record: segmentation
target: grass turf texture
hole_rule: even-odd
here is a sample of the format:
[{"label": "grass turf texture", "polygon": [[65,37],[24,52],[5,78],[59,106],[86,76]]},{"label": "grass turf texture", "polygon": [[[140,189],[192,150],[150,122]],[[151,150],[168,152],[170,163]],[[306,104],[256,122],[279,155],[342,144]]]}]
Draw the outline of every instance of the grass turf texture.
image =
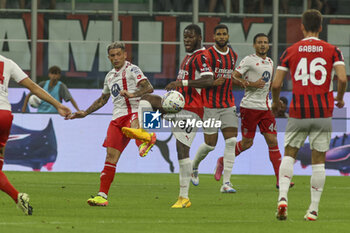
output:
[{"label": "grass turf texture", "polygon": [[349,177],[327,177],[325,189],[321,201],[319,219],[315,222],[307,222],[302,219],[308,206],[310,197],[309,184],[310,177],[305,176],[294,176],[293,181],[297,184],[289,191],[289,213],[287,221],[278,221],[275,217],[278,193],[273,176],[254,176],[232,175],[232,182],[237,190],[237,194],[221,194],[219,191],[221,183],[215,181],[212,175],[200,175],[200,185],[195,187],[191,184],[190,191],[191,207],[187,209],[171,209],[170,206],[177,200],[178,192],[178,174],[117,174],[109,194],[109,207],[91,207],[85,202],[91,194],[95,195],[99,187],[99,173],[51,173],[29,172],[5,172],[9,179],[20,192],[27,192],[31,198],[31,203],[34,209],[33,216],[24,216],[22,212],[17,209],[13,201],[4,193],[0,192],[0,233],[22,233],[31,232],[35,233],[68,232],[100,233],[119,232],[127,233],[136,232],[158,232],[165,233],[202,232],[237,232],[241,233],[252,232],[318,232],[350,232],[350,226]]}]

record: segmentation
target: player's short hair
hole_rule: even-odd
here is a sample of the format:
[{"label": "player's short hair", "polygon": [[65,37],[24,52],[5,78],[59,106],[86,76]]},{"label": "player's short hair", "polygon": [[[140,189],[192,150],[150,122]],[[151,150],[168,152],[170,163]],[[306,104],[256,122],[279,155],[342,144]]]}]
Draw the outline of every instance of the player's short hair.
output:
[{"label": "player's short hair", "polygon": [[61,74],[61,69],[57,66],[53,66],[49,68],[48,73],[55,74]]},{"label": "player's short hair", "polygon": [[253,39],[253,43],[255,44],[258,37],[265,37],[269,39],[267,35],[264,33],[259,33],[255,35]]},{"label": "player's short hair", "polygon": [[187,30],[192,30],[194,31],[196,35],[201,36],[202,36],[201,29],[198,25],[194,24],[189,24],[191,25],[186,26],[184,30],[184,31]]},{"label": "player's short hair", "polygon": [[229,31],[229,30],[227,26],[223,24],[218,24],[214,29],[214,34],[215,34],[217,30],[222,29],[226,29],[228,33]]},{"label": "player's short hair", "polygon": [[287,107],[288,105],[288,99],[286,97],[282,96],[281,98],[280,96],[280,101],[282,101]]},{"label": "player's short hair", "polygon": [[319,10],[314,9],[310,9],[306,11],[305,11],[302,16],[302,24],[303,24],[306,31],[311,32],[318,32],[322,24],[322,19],[323,21],[322,15]]},{"label": "player's short hair", "polygon": [[120,42],[114,42],[110,44],[107,48],[107,52],[109,55],[109,51],[112,49],[117,49],[119,48],[123,50],[124,52],[125,50],[125,44]]}]

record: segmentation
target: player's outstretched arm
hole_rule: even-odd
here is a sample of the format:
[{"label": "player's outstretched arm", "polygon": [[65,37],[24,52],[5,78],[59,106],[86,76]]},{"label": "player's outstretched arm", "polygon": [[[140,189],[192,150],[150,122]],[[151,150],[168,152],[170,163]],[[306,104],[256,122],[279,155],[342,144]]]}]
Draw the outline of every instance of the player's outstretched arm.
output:
[{"label": "player's outstretched arm", "polygon": [[66,119],[70,119],[83,118],[93,112],[94,112],[102,107],[107,103],[110,96],[110,93],[106,94],[103,94],[96,100],[94,102],[87,110],[81,110],[74,113],[67,117]]},{"label": "player's outstretched arm", "polygon": [[196,80],[177,80],[172,82],[168,84],[165,88],[167,91],[176,89],[178,87],[182,87],[187,86],[195,88],[204,88],[209,87],[214,85],[214,81],[212,73],[211,75],[204,75],[200,78]]},{"label": "player's outstretched arm", "polygon": [[70,101],[74,107],[77,111],[81,111],[80,110],[76,102],[73,97],[70,99]]},{"label": "player's outstretched arm", "polygon": [[335,101],[338,103],[334,104],[339,108],[345,107],[344,106],[345,104],[343,98],[345,92],[347,88],[347,79],[345,67],[344,65],[335,65],[334,68],[338,78],[337,92],[337,96],[335,97]]},{"label": "player's outstretched arm", "polygon": [[35,83],[29,78],[30,77],[24,79],[19,83],[23,86],[29,89],[31,92],[32,93],[36,95],[41,99],[51,104],[57,109],[59,114],[62,116],[66,117],[70,115],[71,114],[71,110],[67,107],[63,105],[54,98],[38,85]]}]

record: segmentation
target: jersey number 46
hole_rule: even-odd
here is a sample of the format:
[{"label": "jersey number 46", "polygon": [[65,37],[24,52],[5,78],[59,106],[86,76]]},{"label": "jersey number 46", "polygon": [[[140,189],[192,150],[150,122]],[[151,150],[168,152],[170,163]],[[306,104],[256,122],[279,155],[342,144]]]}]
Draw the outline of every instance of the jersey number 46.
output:
[{"label": "jersey number 46", "polygon": [[[324,84],[326,80],[327,75],[327,71],[325,67],[324,66],[328,63],[322,58],[319,57],[314,59],[310,62],[309,68],[307,58],[301,58],[297,66],[294,76],[295,80],[297,81],[301,80],[302,82],[302,86],[306,86],[309,84],[309,80],[313,85],[317,85],[318,86]],[[322,73],[319,79],[316,78],[316,73],[318,72]]]}]

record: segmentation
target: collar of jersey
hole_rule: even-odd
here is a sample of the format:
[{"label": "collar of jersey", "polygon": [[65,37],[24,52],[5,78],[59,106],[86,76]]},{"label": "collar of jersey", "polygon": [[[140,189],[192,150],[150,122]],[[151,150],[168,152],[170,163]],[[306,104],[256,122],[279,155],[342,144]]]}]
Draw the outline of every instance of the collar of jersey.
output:
[{"label": "collar of jersey", "polygon": [[115,72],[119,72],[125,68],[127,66],[128,62],[129,61],[125,61],[124,64],[119,70],[115,69],[114,68]]},{"label": "collar of jersey", "polygon": [[307,37],[301,40],[304,40],[302,41],[312,39],[317,40],[321,40],[319,38],[315,37]]},{"label": "collar of jersey", "polygon": [[205,47],[203,47],[201,48],[196,50],[191,53],[187,53],[189,56],[194,54],[200,51],[205,50]]},{"label": "collar of jersey", "polygon": [[229,53],[229,48],[227,45],[227,51],[225,52],[221,52],[221,51],[217,49],[215,45],[213,45],[214,48],[219,54],[226,55]]}]

